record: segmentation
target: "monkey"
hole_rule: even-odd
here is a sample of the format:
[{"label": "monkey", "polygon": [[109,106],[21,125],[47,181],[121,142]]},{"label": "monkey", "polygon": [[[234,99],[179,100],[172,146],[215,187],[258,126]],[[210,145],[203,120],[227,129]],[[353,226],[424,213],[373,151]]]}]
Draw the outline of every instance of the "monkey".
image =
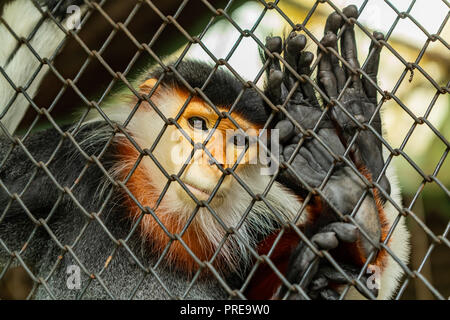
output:
[{"label": "monkey", "polygon": [[[325,259],[314,252],[330,252],[350,279],[356,279],[369,256],[375,255],[370,263],[380,271],[379,286],[369,288],[367,273],[347,293],[346,298],[391,298],[403,271],[384,248],[377,249],[372,245],[386,240],[388,249],[406,264],[409,255],[408,234],[404,221],[386,195],[400,205],[400,196],[394,172],[383,171],[382,146],[372,131],[359,130],[347,113],[366,124],[373,116],[372,127],[381,136],[381,119],[376,109],[377,91],[370,82],[346,70],[332,53],[319,50],[318,85],[327,96],[336,100],[348,80],[352,83],[340,100],[347,112],[334,108],[324,113],[313,86],[299,81],[294,74],[309,75],[313,54],[304,50],[307,38],[293,31],[284,42],[280,37],[267,37],[264,60],[269,62],[264,96],[255,88],[242,83],[232,73],[196,60],[184,60],[147,69],[137,80],[134,91],[120,92],[101,108],[94,108],[81,123],[34,132],[22,139],[5,131],[0,140],[0,267],[22,266],[28,269],[35,285],[28,297],[35,299],[169,299],[225,299],[230,297],[256,299],[338,299],[348,280]],[[325,47],[337,48],[337,32],[342,29],[341,58],[354,68],[358,68],[354,30],[337,12],[328,17],[322,42]],[[269,139],[279,131],[279,167],[275,174],[261,174],[268,164],[256,159],[258,154],[273,153],[276,143]],[[374,41],[366,71],[376,83],[380,49]],[[359,132],[348,160],[356,169],[333,158],[327,149],[342,157],[355,131]],[[17,0],[3,14],[17,13],[31,3]],[[349,216],[365,194],[353,218],[357,224],[342,220],[336,211]],[[59,20],[66,19],[64,7],[73,3],[63,0],[63,5],[54,11]],[[357,18],[357,7],[349,6],[342,11],[348,17]],[[304,133],[314,128],[327,147]],[[292,69],[282,67],[276,54],[282,53]],[[360,176],[369,181],[379,181],[380,190],[368,187]],[[44,1],[43,6],[52,11],[59,2]],[[321,186],[332,165],[336,166],[327,182]],[[271,107],[286,104],[286,114]],[[27,63],[14,55],[9,63]],[[270,136],[266,144],[260,141],[264,132]],[[312,189],[317,193],[307,203],[308,194]],[[389,230],[395,222],[397,226],[387,240]]]}]

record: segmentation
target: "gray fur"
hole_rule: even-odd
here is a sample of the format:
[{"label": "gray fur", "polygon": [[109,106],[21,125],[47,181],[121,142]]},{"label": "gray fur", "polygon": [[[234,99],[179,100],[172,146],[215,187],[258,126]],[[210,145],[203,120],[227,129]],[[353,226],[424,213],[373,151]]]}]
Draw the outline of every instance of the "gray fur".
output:
[{"label": "gray fur", "polygon": [[[116,245],[97,221],[87,219],[71,198],[61,193],[44,171],[40,168],[32,183],[20,198],[36,219],[47,218],[58,198],[63,197],[54,214],[48,221],[48,225],[60,243],[71,245],[76,256],[90,274],[100,274],[101,279],[114,298],[125,299],[130,298],[141,279],[146,276],[133,297],[139,299],[164,299],[184,296],[193,277],[173,270],[161,263],[155,271],[157,276],[144,272],[125,249]],[[47,292],[46,286],[39,285],[32,298],[45,299],[54,297],[60,299],[75,299],[83,290],[68,290],[66,283],[69,274],[65,274],[69,265],[78,265],[69,252],[61,250],[43,227],[38,227],[36,233],[21,256],[37,277],[47,278],[59,257],[63,257],[46,283],[51,292]],[[0,170],[0,181],[6,186],[10,193],[21,193],[36,168],[19,146],[15,146],[11,154],[5,160],[12,143],[6,138],[0,138],[0,161],[5,162]],[[15,199],[0,222],[0,238],[11,251],[18,251],[24,244],[35,226]],[[47,167],[61,187],[71,187],[87,162],[69,140],[65,138],[53,161]],[[99,212],[103,202],[96,199],[97,186],[105,176],[98,167],[92,163],[84,176],[73,190],[73,195],[83,206],[87,212]],[[126,239],[132,227],[130,220],[123,217],[125,209],[119,204],[114,205],[115,201],[108,201],[99,218],[116,239]],[[31,135],[24,144],[37,161],[47,162],[61,138],[55,128]],[[210,274],[199,279],[188,293],[186,298],[201,299],[211,299],[226,298],[227,294],[215,278]],[[154,266],[159,256],[148,249],[151,245],[144,245],[136,230],[127,244],[142,264],[146,267]],[[97,279],[92,280],[82,271],[82,289],[87,286],[82,298],[87,299],[106,299],[110,297]],[[105,124],[93,123],[83,128],[76,138],[79,143]],[[114,146],[111,146],[100,160],[107,170],[114,159]],[[83,150],[88,154],[98,156],[105,142],[99,141]],[[1,187],[0,196],[0,208],[4,209],[11,200]],[[5,250],[0,249],[0,260],[3,265],[9,258]],[[108,267],[101,272],[108,258],[114,251],[114,255]],[[236,276],[229,275],[231,283],[238,283],[240,279]],[[73,245],[80,233],[82,234],[77,243]],[[161,282],[167,288],[168,292],[162,287]]]}]

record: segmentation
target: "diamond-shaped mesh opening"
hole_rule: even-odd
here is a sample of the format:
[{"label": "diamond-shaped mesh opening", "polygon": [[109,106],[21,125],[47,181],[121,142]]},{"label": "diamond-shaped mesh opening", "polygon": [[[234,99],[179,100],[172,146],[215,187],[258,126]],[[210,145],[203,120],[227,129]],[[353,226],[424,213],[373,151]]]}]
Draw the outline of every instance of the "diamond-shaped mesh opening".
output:
[{"label": "diamond-shaped mesh opening", "polygon": [[[68,28],[65,10],[68,1],[60,1],[49,9],[43,1],[16,0],[5,6],[0,23],[0,35],[6,44],[0,53],[0,84],[4,90],[0,99],[0,298],[80,299],[231,298],[354,298],[357,290],[368,298],[388,298],[445,299],[449,297],[449,220],[448,131],[445,125],[450,115],[448,108],[448,3],[444,0],[424,8],[423,2],[357,1],[358,18],[346,16],[341,1],[326,0],[297,2],[191,1],[73,1],[80,18],[77,28]],[[223,126],[228,126],[248,138],[239,109],[250,91],[266,106],[269,114],[254,140],[276,168],[270,176],[253,185],[241,165],[250,147],[241,149],[230,163],[218,158],[210,147]],[[364,121],[348,112],[345,98],[352,92],[350,76],[334,98],[320,81],[324,61],[332,57],[348,75],[357,75],[372,87],[374,112]],[[313,215],[320,218],[327,209],[336,220],[355,226],[361,236],[357,246],[369,242],[371,250],[354,266],[348,266],[349,247],[322,248],[314,236],[318,226],[309,221]],[[288,57],[266,47],[266,36],[283,34],[294,30],[307,38],[306,50],[316,53],[308,72],[297,72]],[[345,39],[347,27],[354,26],[361,68],[321,41],[327,15],[336,11],[345,23],[336,36]],[[203,193],[185,181],[186,171],[199,152],[217,172],[217,179],[203,200],[197,196]],[[369,134],[385,151],[383,166],[377,175],[368,175],[355,159],[362,135]],[[289,120],[298,135],[290,156],[279,157],[274,150],[276,144],[265,136],[280,117]],[[311,184],[310,173],[299,170],[296,158],[314,142],[322,150],[324,158],[331,159],[316,185]],[[191,106],[199,101],[209,108],[214,123],[208,133],[194,141],[183,121]],[[292,74],[293,84],[283,101],[275,101],[263,85],[274,60]],[[332,112],[344,112],[354,128],[339,152],[321,130]],[[311,127],[292,114],[291,107],[300,87],[309,89],[321,106]],[[208,87],[220,72],[227,72],[236,84],[236,97],[226,110],[207,93]],[[364,192],[354,195],[350,184],[334,192],[344,194],[343,199],[357,197],[350,209],[335,202],[329,188],[344,167]],[[372,204],[378,212],[392,212],[381,222],[382,236],[374,240],[361,217],[372,197],[382,197],[383,204]],[[207,61],[211,66],[202,85],[192,86],[179,69],[191,57]],[[169,76],[184,92],[176,113],[171,115],[159,97]],[[167,149],[170,133],[193,148],[179,157],[182,164],[175,168],[167,166]],[[150,142],[136,132],[136,118],[144,117],[151,112],[151,130],[157,131]],[[377,48],[369,49],[371,43],[383,47],[377,81],[368,70]],[[389,191],[383,185],[383,175],[392,176],[396,170],[401,190]],[[191,205],[179,208],[180,216],[166,209],[174,204],[174,189]],[[148,76],[149,64],[162,70],[147,91],[141,88]],[[369,275],[381,269],[381,290],[372,290]],[[297,181],[298,191],[279,187],[286,174]],[[26,10],[31,19],[10,20],[7,11]],[[227,198],[229,208],[219,204],[223,186],[231,183]],[[377,131],[376,114],[382,109],[383,135]],[[41,40],[50,29],[54,39],[44,44]],[[373,30],[382,30],[385,39],[376,39]],[[396,288],[392,275],[403,275]],[[268,286],[277,290],[258,297]],[[328,286],[313,290],[324,278]],[[310,255],[307,266],[298,258]],[[30,62],[17,65],[20,56]],[[155,181],[141,180],[151,174]],[[267,57],[261,64],[258,54]]]}]

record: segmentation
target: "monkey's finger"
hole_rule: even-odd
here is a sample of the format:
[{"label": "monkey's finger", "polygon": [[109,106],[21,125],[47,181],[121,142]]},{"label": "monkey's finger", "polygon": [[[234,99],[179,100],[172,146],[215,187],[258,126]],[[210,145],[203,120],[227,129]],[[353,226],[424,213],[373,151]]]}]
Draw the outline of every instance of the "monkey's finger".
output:
[{"label": "monkey's finger", "polygon": [[[314,161],[314,164],[317,166],[325,173],[331,168],[333,162],[333,158],[330,154],[315,138],[311,138],[307,143],[308,148],[311,154],[311,161]],[[329,130],[331,133],[335,129],[331,129],[325,128],[327,129],[320,129],[319,133],[325,130]],[[331,136],[329,137],[334,140],[339,140],[334,132],[335,137]],[[325,143],[329,144],[330,141],[326,141]],[[339,143],[340,145],[340,141],[336,141]]]},{"label": "monkey's finger", "polygon": [[[369,54],[373,52],[368,61],[366,65],[366,72],[373,82],[377,83],[377,77],[379,66],[380,54],[382,47],[377,45],[373,40],[370,45]],[[362,81],[367,97],[372,101],[370,102],[376,103],[377,91],[375,87],[363,76]],[[385,36],[381,33],[375,31],[373,34],[374,38],[378,40],[383,40]]]},{"label": "monkey's finger", "polygon": [[309,75],[310,73],[310,66],[314,58],[314,54],[312,52],[308,51],[302,51],[299,56],[297,73],[298,72],[301,76],[302,74]]},{"label": "monkey's finger", "polygon": [[[276,53],[281,54],[282,50],[282,41],[281,37],[276,36],[274,37],[267,37],[265,47],[272,53]],[[269,70],[276,69],[274,70],[279,70],[281,71],[280,63],[278,59],[274,57],[275,58],[270,58],[270,57],[266,52],[265,57],[265,58],[270,61]]]},{"label": "monkey's finger", "polygon": [[[307,300],[307,298],[301,294],[299,293],[293,292],[295,293],[290,293],[288,297],[287,296],[287,300]],[[281,294],[280,297],[282,297]],[[310,298],[312,297],[310,296],[309,296]]]},{"label": "monkey's finger", "polygon": [[[296,261],[296,265],[298,266],[296,283],[299,283],[304,288],[308,287],[312,280],[316,275],[319,266],[318,262],[318,258],[316,255],[309,247],[305,246],[304,251],[302,255],[298,256],[299,259]],[[309,271],[306,275],[306,273],[310,267]]]},{"label": "monkey's finger", "polygon": [[325,172],[320,165],[316,160],[315,156],[311,153],[310,149],[310,145],[312,141],[308,141],[300,147],[299,152],[300,156],[306,161],[311,168],[313,168],[314,172],[321,172],[325,173]]},{"label": "monkey's finger", "polygon": [[[310,66],[314,58],[314,53],[307,51],[303,51],[300,55],[298,63],[298,73],[301,75],[311,75],[311,70]],[[315,94],[314,87],[308,82],[306,82],[301,85],[302,87],[303,93],[305,97],[308,101],[313,107],[320,108],[320,105]]]},{"label": "monkey's finger", "polygon": [[337,270],[333,267],[328,265],[321,266],[318,272],[318,276],[323,276],[329,280],[338,284],[347,284],[348,282],[347,277],[351,279],[357,278],[358,274],[358,270],[355,268],[342,264],[338,265],[342,268],[345,273],[345,275],[341,272]]},{"label": "monkey's finger", "polygon": [[281,104],[283,99],[283,92],[282,87],[283,75],[282,71],[274,69],[271,69],[269,74],[267,88],[269,92],[272,102],[276,104]]},{"label": "monkey's finger", "polygon": [[279,131],[279,140],[282,145],[283,145],[292,138],[295,133],[293,124],[290,120],[284,119],[286,120],[282,120],[277,123],[274,129]]},{"label": "monkey's finger", "polygon": [[[328,116],[327,114],[326,116],[322,121],[324,122],[322,127],[320,125],[321,130],[319,130],[318,135],[323,139],[323,143],[324,143],[337,155],[342,155],[345,151],[345,149],[341,141],[338,136],[337,136],[335,127]],[[327,152],[331,158],[331,153],[327,151]],[[318,141],[319,145],[322,145],[319,143]]]},{"label": "monkey's finger", "polygon": [[[298,104],[294,104],[289,106],[288,111],[292,118],[305,130],[314,128],[320,119],[319,127],[324,128],[333,127],[327,115],[325,115],[321,120],[322,113],[323,111],[319,108],[311,106]],[[300,133],[302,131],[296,127],[296,133]]]},{"label": "monkey's finger", "polygon": [[[298,62],[301,52],[306,44],[306,37],[295,32],[291,32],[286,42],[286,48],[284,57],[286,61],[293,70],[298,71]],[[290,90],[296,81],[297,79],[289,70],[285,65],[285,83],[288,89]]]},{"label": "monkey's finger", "polygon": [[[305,183],[310,187],[318,187],[323,179],[324,172],[317,172],[316,168],[312,167],[310,163],[303,157],[306,155],[306,150],[301,150],[306,148],[300,148],[299,152],[295,154],[289,168],[282,171],[283,177],[287,178],[293,185],[306,188]],[[291,158],[295,150],[296,145],[290,145],[285,147],[283,151],[283,155],[287,162]],[[300,181],[299,177],[302,179]]]},{"label": "monkey's finger", "polygon": [[337,34],[337,32],[342,26],[344,22],[344,21],[341,16],[337,12],[333,12],[327,18],[324,30],[324,35],[328,33],[329,32],[333,32],[331,33]]},{"label": "monkey's finger", "polygon": [[[289,262],[288,271],[286,275],[287,280],[292,284],[299,284],[303,288],[307,288],[311,282],[314,277],[315,277],[319,267],[318,258],[311,249],[302,242],[295,250]],[[286,287],[282,287],[279,294],[282,298],[286,291]]]},{"label": "monkey's finger", "polygon": [[291,143],[289,144],[298,144],[300,140],[303,135],[301,134],[295,134],[291,139],[289,142]]},{"label": "monkey's finger", "polygon": [[[337,41],[337,35],[338,31],[342,26],[344,22],[343,18],[337,12],[333,12],[333,13],[329,15],[327,19],[326,24],[324,31],[324,35],[331,33],[335,35],[336,37],[330,39],[330,46],[334,49],[337,54],[338,50]],[[341,67],[339,59],[333,54],[331,54],[330,58],[334,73],[337,81],[338,91],[339,93],[345,85],[346,79],[345,72],[343,68]]]},{"label": "monkey's finger", "polygon": [[327,232],[331,231],[335,233],[338,239],[342,241],[351,243],[357,241],[359,234],[357,227],[352,224],[348,223],[340,222],[335,222],[329,224],[322,229],[321,228],[321,232]]},{"label": "monkey's finger", "polygon": [[[357,57],[357,49],[355,37],[354,26],[353,24],[346,24],[345,29],[342,35],[341,42],[341,54],[353,69],[359,68],[359,63]],[[358,8],[354,5],[350,5],[343,9],[343,13],[349,18],[357,18],[358,14]],[[358,74],[353,74],[348,70],[346,70],[347,76],[351,77],[353,84],[354,88],[358,89],[362,89],[361,81]]]},{"label": "monkey's finger", "polygon": [[[337,84],[337,80],[333,71],[333,66],[331,61],[331,57],[332,53],[330,52],[322,52],[323,56],[319,63],[319,68],[318,75],[319,83],[324,90],[330,98],[336,98],[338,94]],[[335,37],[334,33],[329,32],[322,38],[321,42],[325,47],[329,47],[333,45],[333,40]]]},{"label": "monkey's finger", "polygon": [[315,243],[320,249],[326,250],[330,250],[336,248],[339,244],[339,242],[334,232],[322,232],[314,235],[311,239],[311,241]]},{"label": "monkey's finger", "polygon": [[292,268],[297,270],[293,273],[296,273],[299,275],[302,275],[306,270],[309,265],[316,257],[315,253],[304,243],[301,243],[294,254],[295,254],[294,263],[293,262],[294,268]]}]

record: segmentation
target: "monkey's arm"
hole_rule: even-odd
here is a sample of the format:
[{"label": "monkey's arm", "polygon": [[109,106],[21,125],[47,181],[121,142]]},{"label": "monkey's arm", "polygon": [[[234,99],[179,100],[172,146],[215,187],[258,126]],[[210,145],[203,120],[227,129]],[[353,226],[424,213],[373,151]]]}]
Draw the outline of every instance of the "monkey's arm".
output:
[{"label": "monkey's arm", "polygon": [[[396,200],[397,190],[390,190],[393,183],[387,179],[382,169],[384,165],[381,144],[378,138],[369,130],[361,130],[346,164],[340,160],[358,127],[338,106],[331,107],[332,112],[325,112],[320,108],[312,86],[307,82],[295,87],[296,78],[288,71],[282,72],[277,58],[271,61],[267,93],[276,104],[282,104],[291,93],[286,109],[289,115],[282,117],[275,127],[280,129],[280,140],[283,145],[281,158],[291,163],[279,176],[279,180],[304,197],[312,187],[322,191],[310,201],[307,224],[299,226],[310,240],[315,249],[299,239],[295,232],[287,232],[278,243],[279,250],[272,250],[272,258],[291,284],[297,284],[311,297],[334,299],[339,297],[340,285],[348,282],[342,273],[327,263],[326,259],[319,259],[313,251],[328,250],[351,279],[357,278],[366,260],[375,249],[373,245],[386,241],[391,250],[401,261],[406,262],[408,255],[408,236],[402,219],[388,241],[386,238],[397,214],[392,204],[386,201],[377,188],[369,188],[370,182],[378,179],[382,189]],[[329,98],[337,98],[341,93],[340,102],[348,113],[365,125],[374,116],[371,126],[381,136],[381,123],[376,104],[376,90],[369,81],[355,76],[340,65],[338,58],[329,51],[323,53],[318,72],[319,85]],[[379,298],[387,298],[392,295],[402,271],[398,264],[382,248],[369,263],[378,267],[376,276],[380,276],[376,284],[368,290],[360,285],[366,285],[369,273],[364,273],[356,287],[367,296],[371,293]],[[300,74],[310,74],[309,66],[313,57],[311,53],[300,51],[305,47],[306,37],[293,34],[288,38],[284,59]],[[347,25],[341,39],[342,58],[354,68],[358,67],[353,26]],[[328,18],[322,45],[337,49],[336,33],[343,25],[343,18],[335,12]],[[380,49],[371,44],[373,53],[365,69],[375,83],[379,60]],[[272,294],[276,293],[279,298],[303,298],[302,294],[290,292],[280,285],[280,279],[275,277]],[[268,38],[267,46],[271,52],[281,52],[281,38]],[[343,223],[337,212],[355,217],[356,225]],[[262,246],[262,254],[268,253],[275,239],[266,239]],[[348,17],[357,17],[356,7],[350,6],[343,10]],[[302,128],[294,127],[289,119],[295,120]],[[351,85],[341,94],[347,79]],[[376,32],[373,37],[380,40],[382,35]]]},{"label": "monkey's arm", "polygon": [[[11,151],[11,145],[7,138],[3,137],[0,140],[1,167],[0,172],[0,265],[6,264],[11,257],[11,253],[15,251],[20,252],[25,245],[35,226],[35,222],[50,212],[51,204],[55,199],[57,192],[42,172],[38,173],[32,162],[28,160],[25,154],[20,152],[18,145]],[[41,251],[33,243],[21,256],[25,261],[34,264],[36,258]],[[40,229],[36,235],[35,239],[40,238],[42,234]],[[18,264],[18,259],[11,259],[12,264]],[[30,179],[37,172],[35,179]],[[45,144],[52,144],[48,140]],[[42,147],[46,145],[39,145]]]},{"label": "monkey's arm", "polygon": [[[24,260],[29,260],[32,264],[39,258],[38,253],[48,248],[42,241],[50,237],[39,221],[44,218],[48,226],[52,227],[52,232],[58,233],[66,227],[61,222],[76,223],[79,213],[75,214],[77,207],[73,205],[69,195],[65,192],[63,188],[71,188],[72,193],[84,206],[89,205],[89,201],[85,201],[83,192],[89,193],[101,175],[98,170],[89,169],[90,179],[85,179],[86,183],[82,183],[80,188],[74,186],[75,181],[88,161],[76,149],[70,140],[65,138],[55,129],[51,129],[34,133],[25,139],[5,137],[0,137],[0,255],[3,261],[10,256],[7,251],[21,251],[35,228],[36,233],[24,251]],[[79,142],[89,137],[97,129],[97,125],[91,125],[78,132],[74,139]],[[83,149],[87,154],[98,154],[101,149],[101,144],[95,144]],[[72,230],[77,226],[73,225],[67,230]]]}]

